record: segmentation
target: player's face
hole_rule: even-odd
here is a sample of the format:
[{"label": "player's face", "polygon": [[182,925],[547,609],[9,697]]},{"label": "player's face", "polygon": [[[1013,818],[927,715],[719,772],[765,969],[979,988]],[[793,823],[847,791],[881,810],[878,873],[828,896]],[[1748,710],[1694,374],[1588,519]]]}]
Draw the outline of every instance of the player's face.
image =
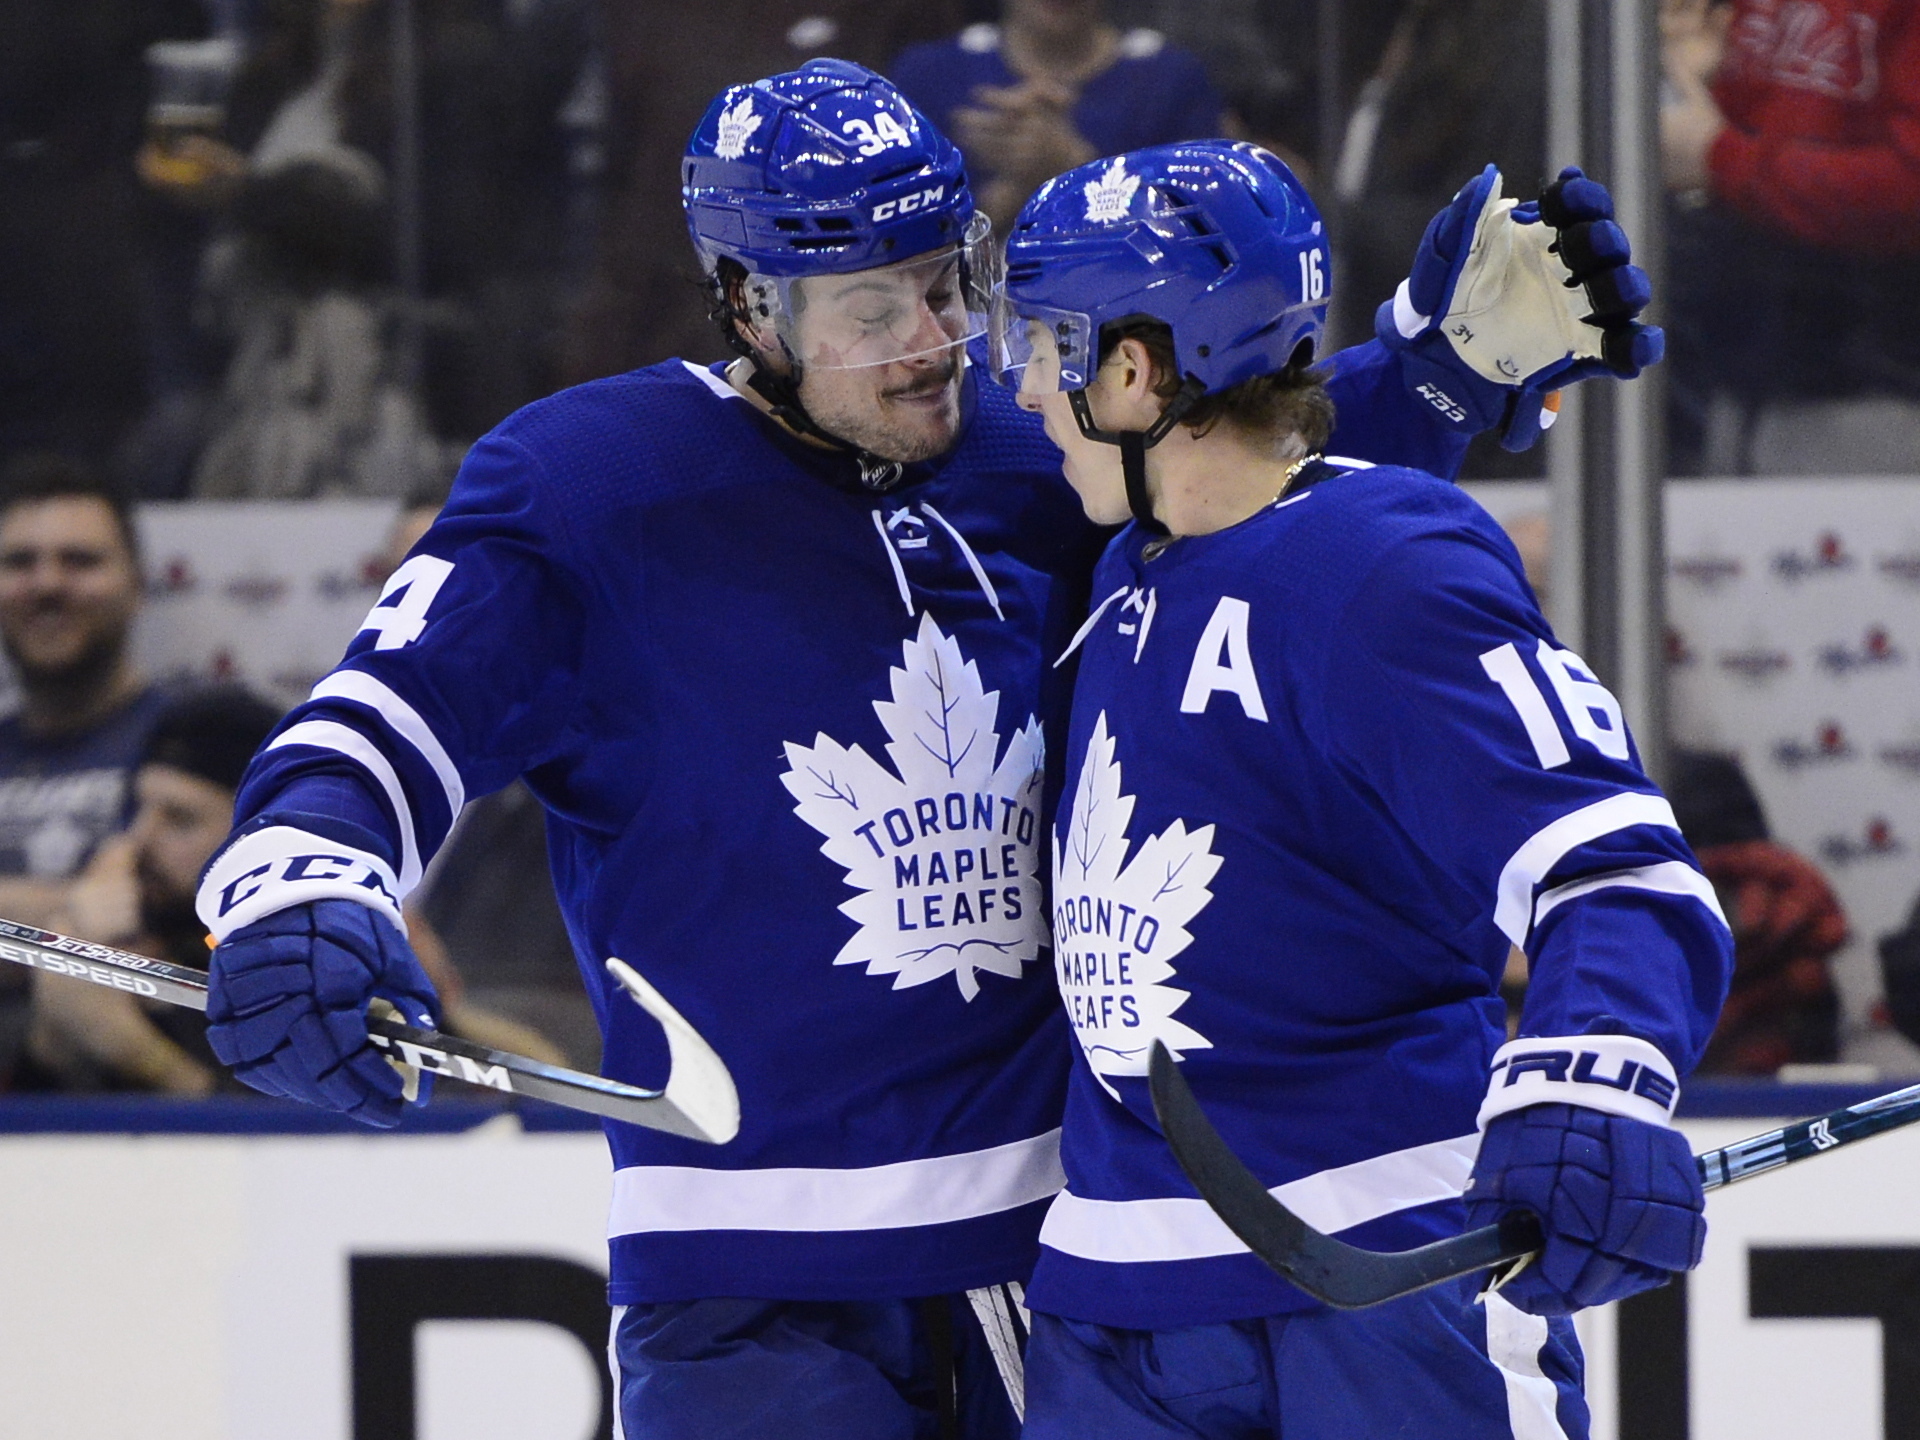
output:
[{"label": "player's face", "polygon": [[[1031,358],[1022,373],[1017,403],[1030,412],[1041,415],[1048,436],[1063,452],[1063,474],[1079,497],[1088,518],[1101,525],[1124,523],[1130,516],[1118,447],[1089,440],[1081,433],[1067,394],[1057,388],[1060,363],[1052,332],[1043,321],[1027,321]],[[1100,417],[1106,387],[1103,370],[1086,389],[1096,418]]]},{"label": "player's face", "polygon": [[130,830],[142,905],[148,912],[163,911],[192,900],[201,870],[223,842],[231,826],[235,793],[206,779],[168,765],[150,764],[141,767],[135,777],[136,813]]},{"label": "player's face", "polygon": [[137,569],[109,505],[86,496],[63,496],[17,504],[0,521],[0,641],[26,681],[62,679],[118,660],[140,596]]},{"label": "player's face", "polygon": [[884,458],[905,462],[930,459],[951,448],[958,434],[963,347],[970,328],[961,288],[959,255],[949,251],[934,257],[846,275],[808,278],[794,286],[793,346],[802,361],[801,400],[824,430]]}]

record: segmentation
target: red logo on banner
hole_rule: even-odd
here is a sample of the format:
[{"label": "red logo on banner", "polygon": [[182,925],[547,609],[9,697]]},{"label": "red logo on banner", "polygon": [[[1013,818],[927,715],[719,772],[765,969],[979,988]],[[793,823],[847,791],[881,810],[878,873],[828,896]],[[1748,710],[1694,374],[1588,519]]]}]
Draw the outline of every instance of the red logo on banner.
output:
[{"label": "red logo on banner", "polygon": [[1669,625],[1665,632],[1665,656],[1667,664],[1672,667],[1688,667],[1697,663],[1698,657],[1690,646],[1682,632],[1675,627]]},{"label": "red logo on banner", "polygon": [[1822,858],[1835,865],[1843,867],[1857,862],[1897,855],[1905,851],[1906,845],[1894,832],[1890,822],[1880,815],[1868,819],[1859,835],[1832,834],[1824,838],[1819,847]]},{"label": "red logo on banner", "polygon": [[147,593],[154,598],[187,595],[197,588],[198,582],[190,560],[184,556],[174,556],[155,568],[148,583]]},{"label": "red logo on banner", "polygon": [[1811,553],[1789,550],[1776,553],[1772,562],[1774,572],[1791,582],[1817,575],[1835,573],[1852,569],[1856,563],[1855,558],[1847,552],[1839,535],[1831,531],[1820,534]]},{"label": "red logo on banner", "polygon": [[1776,765],[1791,770],[1818,763],[1843,761],[1855,758],[1855,751],[1838,722],[1828,721],[1819,726],[1811,745],[1799,738],[1782,739],[1774,746],[1773,755]]},{"label": "red logo on banner", "polygon": [[1818,664],[1834,675],[1846,675],[1862,669],[1881,668],[1902,663],[1905,657],[1902,651],[1894,645],[1884,625],[1870,625],[1857,648],[1840,643],[1823,646],[1818,653]]}]

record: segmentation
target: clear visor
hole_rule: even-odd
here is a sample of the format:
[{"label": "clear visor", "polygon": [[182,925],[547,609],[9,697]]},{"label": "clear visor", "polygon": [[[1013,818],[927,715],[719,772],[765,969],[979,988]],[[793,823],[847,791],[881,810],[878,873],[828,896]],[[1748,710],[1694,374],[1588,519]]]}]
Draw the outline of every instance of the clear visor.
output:
[{"label": "clear visor", "polygon": [[1096,363],[1092,351],[1095,330],[1087,314],[1011,300],[1002,289],[993,311],[989,350],[995,379],[1006,386],[1030,393],[1077,390],[1089,384]]},{"label": "clear visor", "polygon": [[1000,259],[991,237],[991,222],[984,213],[975,213],[960,244],[889,265],[849,273],[791,278],[749,276],[746,295],[755,318],[772,324],[794,358],[807,369],[856,369],[929,359],[950,352],[987,332],[993,300],[1000,288]]}]

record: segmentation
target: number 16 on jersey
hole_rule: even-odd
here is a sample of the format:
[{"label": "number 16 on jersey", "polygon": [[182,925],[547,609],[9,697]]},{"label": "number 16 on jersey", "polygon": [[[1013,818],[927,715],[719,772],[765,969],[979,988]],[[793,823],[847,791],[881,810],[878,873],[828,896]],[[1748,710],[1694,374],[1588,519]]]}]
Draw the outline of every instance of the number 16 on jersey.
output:
[{"label": "number 16 on jersey", "polygon": [[[1630,754],[1627,731],[1619,703],[1578,655],[1540,638],[1535,656],[1561,704],[1573,736],[1613,759],[1626,760]],[[1542,767],[1552,769],[1567,764],[1571,757],[1567,737],[1516,643],[1508,642],[1478,656],[1485,673],[1500,687],[1521,721]]]}]

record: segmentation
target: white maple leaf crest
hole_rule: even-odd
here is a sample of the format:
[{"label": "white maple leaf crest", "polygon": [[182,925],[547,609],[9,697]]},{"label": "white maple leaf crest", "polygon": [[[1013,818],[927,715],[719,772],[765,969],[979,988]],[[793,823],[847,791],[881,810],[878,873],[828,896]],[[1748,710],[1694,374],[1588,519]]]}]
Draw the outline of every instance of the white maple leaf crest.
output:
[{"label": "white maple leaf crest", "polygon": [[821,851],[847,870],[846,882],[860,892],[838,908],[860,926],[834,959],[838,965],[865,964],[869,975],[894,975],[894,990],[921,985],[951,974],[969,1002],[980,992],[978,970],[1017,978],[1046,940],[1038,855],[1044,745],[1039,724],[1032,716],[999,755],[998,692],[984,692],[976,665],[924,614],[917,635],[903,643],[903,665],[890,671],[891,699],[873,706],[891,741],[886,748],[891,770],[856,745],[848,747],[820,733],[811,747],[788,742],[783,783],[796,802],[795,813],[826,838]]},{"label": "white maple leaf crest", "polygon": [[1160,1038],[1177,1057],[1185,1050],[1211,1048],[1211,1041],[1173,1017],[1189,994],[1167,983],[1176,975],[1170,962],[1192,942],[1186,925],[1213,898],[1208,887],[1223,860],[1211,852],[1213,825],[1189,832],[1181,819],[1144,841],[1129,862],[1126,829],[1136,801],[1122,791],[1121,771],[1104,711],[1098,717],[1078,781],[1065,840],[1054,857],[1054,959],[1060,989],[1075,1030],[1097,1078],[1112,1075],[1145,1075],[1152,1040]]},{"label": "white maple leaf crest", "polygon": [[762,123],[762,117],[754,113],[751,96],[744,96],[736,105],[723,111],[718,122],[718,136],[715,147],[715,155],[721,159],[731,160],[741,157],[749,139]]},{"label": "white maple leaf crest", "polygon": [[1140,183],[1140,177],[1126,173],[1125,159],[1123,155],[1114,159],[1103,174],[1085,185],[1084,192],[1087,204],[1087,220],[1097,223],[1106,223],[1120,220],[1126,217],[1131,200]]}]

